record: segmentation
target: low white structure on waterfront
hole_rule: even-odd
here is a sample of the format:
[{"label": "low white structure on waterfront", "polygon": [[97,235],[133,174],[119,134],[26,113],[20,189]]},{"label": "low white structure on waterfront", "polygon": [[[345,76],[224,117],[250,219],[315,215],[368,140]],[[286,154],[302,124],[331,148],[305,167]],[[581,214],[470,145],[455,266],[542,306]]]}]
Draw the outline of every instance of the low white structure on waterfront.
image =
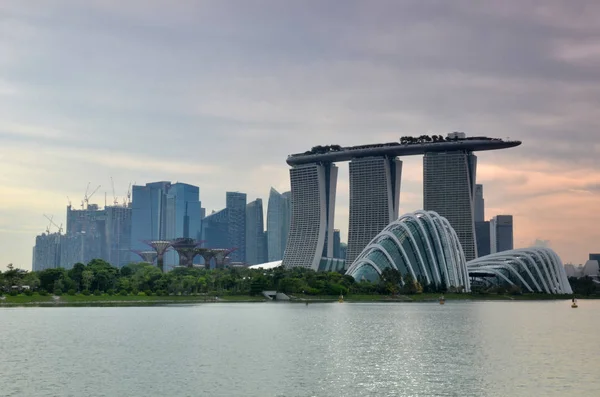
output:
[{"label": "low white structure on waterfront", "polygon": [[567,274],[560,258],[552,249],[544,247],[532,247],[501,252],[481,257],[467,263],[467,266],[470,276],[479,282],[490,285],[497,284],[519,285],[523,292],[535,292],[555,294],[572,294],[573,292],[567,278]]}]

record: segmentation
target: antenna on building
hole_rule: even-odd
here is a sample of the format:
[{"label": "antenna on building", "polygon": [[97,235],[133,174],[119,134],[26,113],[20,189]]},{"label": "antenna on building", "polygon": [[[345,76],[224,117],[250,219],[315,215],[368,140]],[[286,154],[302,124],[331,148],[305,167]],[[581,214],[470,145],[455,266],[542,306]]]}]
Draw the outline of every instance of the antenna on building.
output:
[{"label": "antenna on building", "polygon": [[67,196],[68,204],[69,207],[71,207],[71,201],[69,197],[70,196]]}]

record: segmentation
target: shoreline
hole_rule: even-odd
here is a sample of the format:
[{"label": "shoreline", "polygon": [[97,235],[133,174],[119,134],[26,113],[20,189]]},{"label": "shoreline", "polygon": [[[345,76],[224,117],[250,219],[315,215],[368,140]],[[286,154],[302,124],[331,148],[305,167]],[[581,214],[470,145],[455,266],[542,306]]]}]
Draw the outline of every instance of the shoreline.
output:
[{"label": "shoreline", "polygon": [[[292,299],[283,301],[271,301],[261,296],[235,295],[220,296],[216,298],[202,295],[170,296],[136,296],[104,295],[100,296],[88,295],[66,295],[58,297],[48,296],[32,296],[21,295],[17,296],[5,296],[0,301],[0,308],[19,307],[87,307],[116,306],[120,307],[180,305],[185,305],[207,303],[263,303],[267,302],[280,303],[329,303],[338,302],[339,296],[317,296],[291,295]],[[470,301],[474,302],[491,301],[545,301],[570,300],[573,295],[553,295],[541,294],[507,295],[445,294],[445,302],[460,301]],[[417,294],[392,296],[376,295],[349,295],[344,297],[344,303],[366,303],[370,302],[385,303],[439,303],[439,294]],[[577,299],[598,299],[594,297],[577,297]]]}]

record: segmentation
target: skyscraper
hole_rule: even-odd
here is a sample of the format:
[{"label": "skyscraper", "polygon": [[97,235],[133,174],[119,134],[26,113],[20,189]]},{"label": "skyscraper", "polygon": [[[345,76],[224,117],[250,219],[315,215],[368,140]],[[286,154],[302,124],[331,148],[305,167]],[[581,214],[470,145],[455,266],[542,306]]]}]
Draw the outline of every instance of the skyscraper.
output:
[{"label": "skyscraper", "polygon": [[[175,183],[170,186],[165,196],[166,202],[165,208],[166,212],[165,223],[165,236],[167,240],[173,240],[179,238],[190,238],[194,240],[201,240],[201,204],[199,194],[199,187],[183,183]],[[179,264],[179,254],[174,250],[170,250],[165,253],[164,258],[164,265],[165,269],[170,269]],[[196,257],[196,262],[199,263],[200,258]]]},{"label": "skyscraper", "polygon": [[34,247],[33,254],[32,271],[39,271],[51,268],[55,268],[60,266],[60,255],[61,253],[60,248],[61,246],[60,241],[62,236],[58,233],[44,233],[36,237],[36,243]]},{"label": "skyscraper", "polygon": [[340,230],[338,229],[334,229],[334,239],[333,256],[334,258],[343,259],[345,259],[340,256],[341,245],[341,241]]},{"label": "skyscraper", "polygon": [[478,257],[480,257],[491,254],[490,221],[481,221],[479,222],[475,222],[476,235],[477,251]]},{"label": "skyscraper", "polygon": [[269,194],[267,213],[267,242],[268,262],[282,260],[284,253],[290,228],[291,196],[291,192],[285,192],[281,194],[272,187]]},{"label": "skyscraper", "polygon": [[346,263],[348,267],[376,235],[389,224],[398,218],[400,187],[401,180],[402,162],[394,157],[368,157],[351,160],[349,167],[350,198],[348,241]]},{"label": "skyscraper", "polygon": [[304,267],[318,270],[322,256],[333,257],[333,227],[335,212],[335,201],[338,169],[333,163],[313,163],[293,166],[290,170],[292,205],[292,212],[289,236],[284,254],[283,263],[284,267]]},{"label": "skyscraper", "polygon": [[231,253],[230,258],[232,262],[246,262],[246,206],[247,196],[245,193],[233,192],[226,192],[226,205],[228,220],[228,248],[237,248],[234,252]]},{"label": "skyscraper", "polygon": [[266,262],[266,248],[264,234],[263,209],[262,199],[259,198],[246,205],[246,262],[251,265]]},{"label": "skyscraper", "polygon": [[490,241],[490,222],[485,220],[485,203],[483,193],[483,185],[476,183],[474,201],[474,216],[476,236],[477,256],[479,257],[491,254]]},{"label": "skyscraper", "polygon": [[[164,181],[145,184],[145,186],[132,186],[132,205],[131,245],[133,250],[148,250],[148,246],[144,241],[153,240],[172,240],[178,238],[184,238],[201,239],[201,215],[202,211],[198,187],[183,183],[172,183]],[[164,257],[164,265],[165,269],[171,268],[179,263],[177,252],[167,251]]]},{"label": "skyscraper", "polygon": [[105,229],[106,253],[106,260],[115,267],[122,267],[131,262],[131,242],[132,208],[121,206],[111,206],[105,207]]},{"label": "skyscraper", "polygon": [[166,195],[171,185],[170,182],[163,181],[159,182],[149,183],[144,186],[133,185],[132,190],[132,224],[131,241],[132,249],[137,250],[146,250],[150,247],[143,241],[150,240],[166,240]]},{"label": "skyscraper", "polygon": [[228,231],[228,211],[226,207],[218,212],[214,212],[203,219],[203,235],[202,240],[205,240],[204,247],[211,248],[229,248]]},{"label": "skyscraper", "polygon": [[495,253],[514,249],[513,248],[513,215],[497,215],[490,222],[490,231],[491,253]]},{"label": "skyscraper", "polygon": [[481,222],[485,221],[485,203],[483,193],[483,184],[476,184],[475,188],[474,205],[474,222]]},{"label": "skyscraper", "polygon": [[457,150],[444,152],[428,152],[424,155],[423,174],[423,184],[424,210],[436,212],[447,219],[456,232],[461,243],[467,261],[475,259],[477,255],[477,248],[475,242],[474,200],[476,169],[477,158],[472,152]]}]

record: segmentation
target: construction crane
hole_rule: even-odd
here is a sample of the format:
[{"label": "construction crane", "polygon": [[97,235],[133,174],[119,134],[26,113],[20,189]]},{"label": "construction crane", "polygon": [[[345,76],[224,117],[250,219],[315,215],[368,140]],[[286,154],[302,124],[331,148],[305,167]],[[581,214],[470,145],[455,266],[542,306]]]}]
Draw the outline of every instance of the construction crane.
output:
[{"label": "construction crane", "polygon": [[88,196],[86,190],[86,196],[84,198],[85,203],[85,207],[86,209],[89,205],[89,201],[92,197],[99,189],[101,186],[102,185],[98,185],[98,187]]},{"label": "construction crane", "polygon": [[50,227],[52,226],[53,222],[53,215],[50,217],[45,214],[43,214],[44,217],[50,221],[50,222],[46,228],[46,234],[50,234]]},{"label": "construction crane", "polygon": [[111,181],[113,196],[113,202],[114,206],[117,206],[118,202],[115,191],[114,182],[112,176],[110,177]]},{"label": "construction crane", "polygon": [[84,196],[84,198],[81,202],[81,208],[83,211],[84,207],[84,204],[87,203],[88,197],[88,193],[90,185],[91,182],[88,182]]},{"label": "construction crane", "polygon": [[127,196],[124,205],[125,203],[125,207],[128,207],[131,201],[131,187],[132,185],[130,181],[127,192]]},{"label": "construction crane", "polygon": [[49,230],[51,225],[53,225],[58,229],[58,233],[61,234],[62,234],[63,229],[62,222],[60,226],[58,226],[53,220],[53,215],[52,217],[48,217],[48,216],[44,214],[44,218],[45,217],[49,220],[50,224],[47,228],[47,232],[49,235]]}]

